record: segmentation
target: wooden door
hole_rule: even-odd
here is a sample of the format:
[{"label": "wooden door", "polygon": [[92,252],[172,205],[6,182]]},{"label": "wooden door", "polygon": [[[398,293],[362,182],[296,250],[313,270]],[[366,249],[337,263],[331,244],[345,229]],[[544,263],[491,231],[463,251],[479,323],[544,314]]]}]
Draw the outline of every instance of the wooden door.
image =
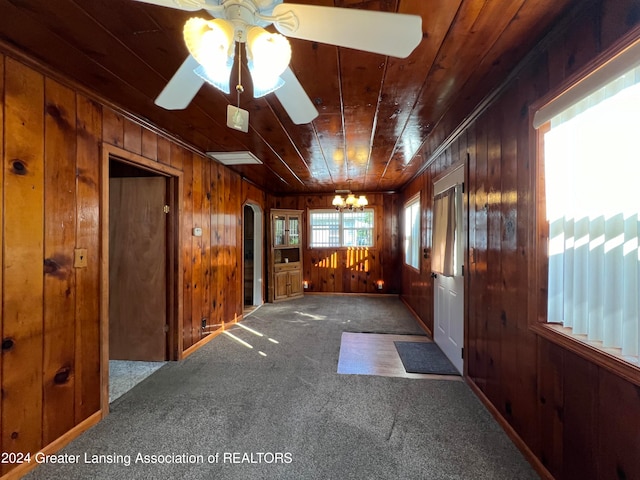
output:
[{"label": "wooden door", "polygon": [[302,281],[302,275],[301,270],[297,269],[298,270],[291,270],[289,273],[289,295],[293,297],[294,296],[298,296],[303,294]]},{"label": "wooden door", "polygon": [[274,300],[285,298],[288,296],[289,292],[288,286],[289,282],[289,271],[282,271],[280,272],[276,272],[274,276],[275,283],[274,294]]},{"label": "wooden door", "polygon": [[166,307],[167,294],[166,275],[166,216],[165,212],[167,181],[165,177],[149,177],[110,178],[109,243],[109,359],[129,360],[162,361],[167,358],[166,335],[167,316]]}]

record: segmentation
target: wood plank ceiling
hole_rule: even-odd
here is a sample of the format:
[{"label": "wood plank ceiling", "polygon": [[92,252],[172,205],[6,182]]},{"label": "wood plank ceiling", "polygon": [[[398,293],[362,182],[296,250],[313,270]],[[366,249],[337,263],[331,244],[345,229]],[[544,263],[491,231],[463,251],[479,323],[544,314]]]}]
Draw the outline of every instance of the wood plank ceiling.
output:
[{"label": "wood plank ceiling", "polygon": [[398,191],[419,171],[424,162],[423,145],[446,113],[462,119],[516,65],[567,8],[573,0],[301,0],[290,2],[415,14],[422,16],[423,40],[408,58],[402,59],[293,39],[291,67],[321,114],[311,124],[294,125],[273,94],[257,100],[244,93],[240,106],[250,112],[249,134],[226,128],[226,106],[237,102],[234,90],[229,96],[205,84],[187,110],[170,112],[154,105],[154,100],[188,54],[182,38],[183,24],[195,14],[129,0],[0,0],[0,39],[98,93],[104,99],[173,134],[200,151],[250,151],[265,164],[233,167],[244,176],[271,193],[328,193],[349,187],[356,192]]}]

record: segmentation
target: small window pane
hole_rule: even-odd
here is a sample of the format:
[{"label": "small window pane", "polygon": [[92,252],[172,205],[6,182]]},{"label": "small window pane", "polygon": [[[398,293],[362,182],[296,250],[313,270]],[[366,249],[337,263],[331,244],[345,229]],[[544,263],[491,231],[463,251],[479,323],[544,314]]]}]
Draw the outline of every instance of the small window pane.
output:
[{"label": "small window pane", "polygon": [[340,221],[339,212],[311,212],[310,216],[311,234],[311,247],[331,247],[340,246]]}]

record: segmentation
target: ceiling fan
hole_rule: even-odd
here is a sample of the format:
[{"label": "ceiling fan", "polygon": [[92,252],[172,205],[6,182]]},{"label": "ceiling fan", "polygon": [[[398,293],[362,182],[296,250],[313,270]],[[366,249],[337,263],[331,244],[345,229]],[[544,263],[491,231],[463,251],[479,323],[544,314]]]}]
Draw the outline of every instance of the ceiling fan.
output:
[{"label": "ceiling fan", "polygon": [[[187,11],[206,10],[214,19],[191,18],[185,25],[184,38],[190,53],[155,101],[156,105],[173,111],[186,108],[204,84],[209,83],[229,94],[229,77],[234,61],[236,43],[244,43],[254,87],[254,97],[273,92],[295,124],[310,123],[319,113],[289,66],[290,48],[285,36],[356,49],[405,59],[422,40],[422,20],[420,16],[404,14],[345,8],[283,3],[283,0],[135,0],[141,2]],[[281,35],[269,33],[263,28],[271,24]]]}]

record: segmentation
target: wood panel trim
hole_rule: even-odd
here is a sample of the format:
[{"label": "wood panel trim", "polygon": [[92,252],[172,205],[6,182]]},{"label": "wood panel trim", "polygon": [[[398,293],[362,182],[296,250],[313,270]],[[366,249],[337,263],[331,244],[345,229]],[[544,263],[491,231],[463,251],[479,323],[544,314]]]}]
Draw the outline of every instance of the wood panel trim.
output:
[{"label": "wood panel trim", "polygon": [[61,436],[31,456],[32,460],[30,463],[25,463],[21,464],[0,478],[0,480],[18,480],[39,465],[32,459],[38,454],[51,455],[58,451],[67,445],[73,440],[78,437],[87,430],[98,423],[102,418],[101,412],[96,412],[78,424]]},{"label": "wood panel trim", "polygon": [[467,384],[499,424],[514,444],[519,449],[526,459],[543,480],[553,480],[555,479],[515,430],[485,395],[483,391],[477,386],[473,380],[466,376],[464,378]]},{"label": "wood panel trim", "polygon": [[604,368],[635,385],[640,386],[640,366],[637,366],[625,360],[616,354],[614,349],[605,349],[582,340],[559,325],[553,324],[541,324],[537,323],[530,326],[530,330],[549,341],[576,354],[600,367]]}]

